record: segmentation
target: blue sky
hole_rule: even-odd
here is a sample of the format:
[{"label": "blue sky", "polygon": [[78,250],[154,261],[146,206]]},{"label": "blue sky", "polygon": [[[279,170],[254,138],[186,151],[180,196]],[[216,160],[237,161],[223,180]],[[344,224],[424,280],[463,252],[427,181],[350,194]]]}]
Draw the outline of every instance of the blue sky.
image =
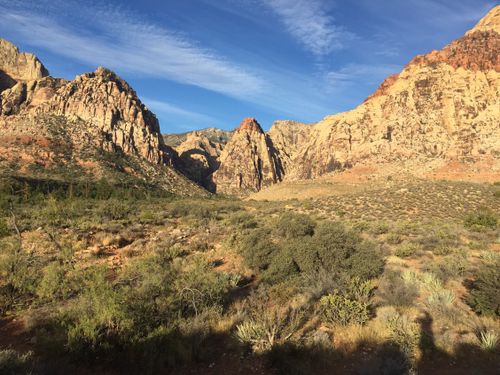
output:
[{"label": "blue sky", "polygon": [[487,0],[172,0],[110,1],[36,0],[0,0],[0,36],[18,45],[21,50],[35,53],[44,63],[52,75],[69,79],[102,65],[112,69],[131,84],[144,102],[159,118],[163,132],[181,132],[211,126],[232,130],[244,117],[256,117],[267,130],[276,119],[291,119],[306,122],[315,122],[327,115],[353,108],[366,98],[387,75],[398,72],[413,56],[440,48],[462,35],[498,2]]}]

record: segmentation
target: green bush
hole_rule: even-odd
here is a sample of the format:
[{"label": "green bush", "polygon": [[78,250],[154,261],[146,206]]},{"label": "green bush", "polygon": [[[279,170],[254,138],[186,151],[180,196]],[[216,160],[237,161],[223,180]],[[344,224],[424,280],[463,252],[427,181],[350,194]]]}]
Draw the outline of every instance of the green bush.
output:
[{"label": "green bush", "polygon": [[481,315],[485,315],[500,316],[500,262],[498,259],[495,263],[482,265],[479,269],[475,280],[466,301],[472,308],[475,312]]},{"label": "green bush", "polygon": [[102,216],[110,220],[121,220],[127,218],[132,211],[133,207],[132,202],[124,201],[116,199],[110,199],[103,202],[99,208]]},{"label": "green bush", "polygon": [[43,275],[37,288],[36,293],[38,297],[44,300],[54,301],[67,299],[78,290],[78,281],[74,279],[72,275],[70,275],[71,268],[64,264],[58,261],[54,261],[47,265],[43,270]]},{"label": "green bush", "polygon": [[349,324],[364,324],[368,319],[368,304],[366,303],[351,299],[336,292],[335,293],[322,297],[320,300],[320,304],[323,318],[330,324],[348,325]]},{"label": "green bush", "polygon": [[288,212],[280,216],[277,225],[277,231],[278,235],[282,236],[287,239],[300,238],[306,236],[312,236],[314,233],[314,229],[316,225],[314,221],[310,217],[306,215]]},{"label": "green bush", "polygon": [[425,270],[434,274],[442,281],[445,282],[450,279],[464,276],[469,267],[469,263],[465,254],[460,253],[456,253],[445,258],[441,260],[430,263],[425,267]]},{"label": "green bush", "polygon": [[0,238],[6,237],[8,236],[12,233],[10,228],[9,227],[5,218],[0,218]]},{"label": "green bush", "polygon": [[268,268],[263,272],[263,278],[266,282],[271,283],[276,283],[287,280],[291,277],[299,275],[299,268],[295,262],[289,251],[286,249],[277,251],[275,255],[272,259]]},{"label": "green bush", "polygon": [[377,297],[381,298],[386,305],[399,306],[411,306],[418,296],[418,287],[414,284],[405,282],[399,273],[395,272],[386,272],[383,277],[376,292]]},{"label": "green bush", "polygon": [[274,255],[279,251],[279,247],[272,242],[270,229],[265,228],[257,228],[245,234],[239,238],[237,246],[239,252],[243,257],[248,266],[256,270],[263,270],[267,268],[271,262]]},{"label": "green bush", "polygon": [[257,228],[258,224],[254,216],[247,212],[237,212],[228,217],[228,221],[232,226],[236,226],[241,229],[252,229]]},{"label": "green bush", "polygon": [[4,241],[1,245],[3,250],[0,254],[0,279],[3,285],[0,285],[0,311],[9,309],[16,301],[25,300],[32,296],[36,291],[40,278],[39,274],[40,268],[39,260],[30,252],[25,251],[16,240],[8,241]]},{"label": "green bush", "polygon": [[409,243],[404,243],[399,246],[395,251],[395,255],[399,257],[410,257],[418,254],[422,249],[423,248],[419,245],[414,243],[408,242]]},{"label": "green bush", "polygon": [[473,213],[470,213],[465,217],[464,222],[465,227],[473,230],[488,229],[496,229],[497,225],[497,216],[492,212],[486,209],[483,209]]},{"label": "green bush", "polygon": [[377,224],[373,224],[370,229],[370,233],[371,233],[375,235],[380,235],[388,233],[390,228],[389,229],[389,225],[385,223],[375,223]]},{"label": "green bush", "polygon": [[279,256],[274,257],[271,261],[269,267],[274,273],[273,280],[277,280],[277,275],[290,276],[298,272],[305,274],[315,274],[322,269],[332,273],[344,273],[350,277],[358,277],[363,281],[379,275],[382,270],[384,263],[382,255],[375,248],[373,244],[363,240],[358,233],[349,230],[339,223],[331,222],[324,222],[318,225],[312,237],[307,236],[297,239],[290,240],[284,247]]}]

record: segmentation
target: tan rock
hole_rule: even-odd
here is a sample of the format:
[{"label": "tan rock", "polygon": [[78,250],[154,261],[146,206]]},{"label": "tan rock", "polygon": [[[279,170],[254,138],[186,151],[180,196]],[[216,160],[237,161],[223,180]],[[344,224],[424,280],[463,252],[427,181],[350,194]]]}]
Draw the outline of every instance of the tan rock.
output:
[{"label": "tan rock", "polygon": [[218,193],[234,194],[238,195],[254,191],[258,191],[264,187],[283,180],[283,167],[270,137],[266,135],[256,120],[251,118],[246,118],[235,131],[231,139],[224,149],[220,157],[220,167],[214,174],[213,179]]},{"label": "tan rock", "polygon": [[496,7],[479,25],[464,37],[452,43],[441,51],[434,51],[426,55],[417,57],[398,74],[388,78],[371,97],[354,110],[327,117],[322,121],[313,126],[308,140],[292,159],[294,168],[286,177],[292,179],[315,178],[324,174],[349,168],[356,164],[368,162],[373,164],[398,163],[415,159],[415,173],[436,160],[441,160],[445,163],[451,160],[491,158],[498,160],[500,152],[500,35],[497,31],[500,7]]}]

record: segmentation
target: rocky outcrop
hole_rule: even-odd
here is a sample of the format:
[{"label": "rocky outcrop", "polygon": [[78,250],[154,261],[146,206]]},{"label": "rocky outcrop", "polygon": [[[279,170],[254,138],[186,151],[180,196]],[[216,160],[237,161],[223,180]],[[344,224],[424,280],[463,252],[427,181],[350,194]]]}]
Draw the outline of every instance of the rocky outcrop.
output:
[{"label": "rocky outcrop", "polygon": [[221,129],[215,128],[206,128],[194,131],[182,133],[168,134],[163,134],[164,142],[169,146],[175,149],[177,149],[182,143],[186,141],[190,134],[195,133],[201,136],[205,137],[211,142],[215,144],[219,145],[223,148],[228,142],[232,135],[232,131],[226,131]]},{"label": "rocky outcrop", "polygon": [[0,114],[11,115],[19,112],[29,102],[34,98],[39,98],[44,95],[43,92],[35,93],[41,89],[57,85],[56,80],[48,77],[48,72],[41,62],[33,54],[19,52],[18,48],[6,40],[0,39]]},{"label": "rocky outcrop", "polygon": [[212,175],[220,166],[219,158],[225,146],[224,140],[217,142],[220,138],[212,140],[203,132],[195,131],[187,134],[186,140],[179,145],[176,149],[178,156],[177,166],[187,177],[203,186],[211,191],[215,191],[215,187],[212,180]]},{"label": "rocky outcrop", "polygon": [[102,148],[108,151],[120,150],[127,154],[137,154],[154,163],[161,164],[169,162],[168,149],[164,144],[160,132],[159,124],[156,116],[143,105],[132,88],[123,80],[110,70],[100,67],[95,72],[83,74],[68,82],[56,91],[51,98],[35,108],[35,113],[50,113],[83,120],[91,125],[95,130],[96,138]]},{"label": "rocky outcrop", "polygon": [[143,105],[132,88],[113,72],[104,68],[98,68],[95,72],[83,74],[70,81],[50,77],[38,59],[30,54],[21,53],[10,43],[0,40],[0,77],[3,87],[0,93],[0,164],[19,164],[19,170],[25,170],[28,164],[37,168],[58,165],[61,169],[72,165],[74,169],[92,169],[92,173],[107,178],[103,173],[114,171],[144,180],[154,180],[170,191],[182,194],[200,193],[201,189],[170,167],[176,152],[164,144],[157,117]]},{"label": "rocky outcrop", "polygon": [[0,39],[0,69],[3,73],[3,77],[7,76],[12,80],[17,81],[29,81],[38,80],[49,75],[48,71],[38,59],[37,57],[32,54],[19,52],[18,48],[11,43],[3,39]]},{"label": "rocky outcrop", "polygon": [[259,190],[274,183],[281,181],[284,177],[282,164],[272,141],[270,137],[264,133],[259,123],[254,118],[246,118],[235,131],[231,139],[224,149],[220,157],[220,168],[214,173],[213,178],[217,193],[233,194],[238,195]]},{"label": "rocky outcrop", "polygon": [[272,141],[272,143],[276,151],[276,156],[279,160],[283,170],[284,178],[294,169],[294,157],[308,141],[312,127],[309,125],[294,121],[284,120],[279,120],[274,122],[267,134]]},{"label": "rocky outcrop", "polygon": [[471,31],[442,50],[416,57],[399,74],[389,77],[372,96],[354,110],[328,117],[312,127],[309,139],[297,153],[292,162],[294,168],[287,176],[292,179],[315,178],[327,173],[344,169],[363,162],[379,165],[386,163],[415,160],[415,172],[431,160],[448,160],[489,158],[497,161],[500,154],[500,45],[499,22],[500,6],[497,6]]}]

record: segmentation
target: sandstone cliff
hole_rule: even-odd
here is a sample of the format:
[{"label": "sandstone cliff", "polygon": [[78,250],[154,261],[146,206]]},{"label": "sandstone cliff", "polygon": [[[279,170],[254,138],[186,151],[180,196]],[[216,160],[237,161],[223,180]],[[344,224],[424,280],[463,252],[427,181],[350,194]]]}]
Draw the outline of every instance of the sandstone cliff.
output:
[{"label": "sandstone cliff", "polygon": [[213,178],[218,193],[235,194],[240,194],[259,190],[274,183],[281,181],[284,177],[282,164],[272,141],[270,137],[264,133],[259,123],[254,118],[246,118],[235,131],[231,139],[222,152],[220,159],[220,168],[214,173]]},{"label": "sandstone cliff", "polygon": [[109,166],[126,174],[142,179],[153,179],[159,181],[161,186],[180,193],[202,192],[197,187],[170,167],[176,152],[164,144],[157,117],[143,105],[132,88],[114,73],[104,68],[99,68],[94,72],[81,75],[70,81],[49,77],[47,71],[35,56],[19,52],[11,43],[0,40],[0,75],[3,79],[0,94],[0,165],[19,165],[18,171],[26,171],[34,166],[44,168],[56,165],[63,168],[70,165],[82,168],[82,173],[88,172],[106,178],[104,170],[109,170]]},{"label": "sandstone cliff", "polygon": [[454,160],[469,160],[490,159],[497,169],[500,152],[500,37],[499,22],[500,6],[497,6],[472,30],[440,51],[434,51],[426,55],[416,57],[398,74],[390,77],[362,104],[354,110],[328,117],[312,127],[309,139],[293,158],[294,169],[288,176],[293,179],[314,178],[330,172],[341,170],[363,162],[381,165],[385,163],[415,160],[415,171],[433,160],[440,160],[444,163]]},{"label": "sandstone cliff", "polygon": [[299,122],[278,120],[274,122],[267,134],[271,139],[275,149],[277,157],[279,159],[283,169],[284,178],[294,169],[294,158],[300,149],[301,150],[308,140],[310,136],[311,126]]}]

